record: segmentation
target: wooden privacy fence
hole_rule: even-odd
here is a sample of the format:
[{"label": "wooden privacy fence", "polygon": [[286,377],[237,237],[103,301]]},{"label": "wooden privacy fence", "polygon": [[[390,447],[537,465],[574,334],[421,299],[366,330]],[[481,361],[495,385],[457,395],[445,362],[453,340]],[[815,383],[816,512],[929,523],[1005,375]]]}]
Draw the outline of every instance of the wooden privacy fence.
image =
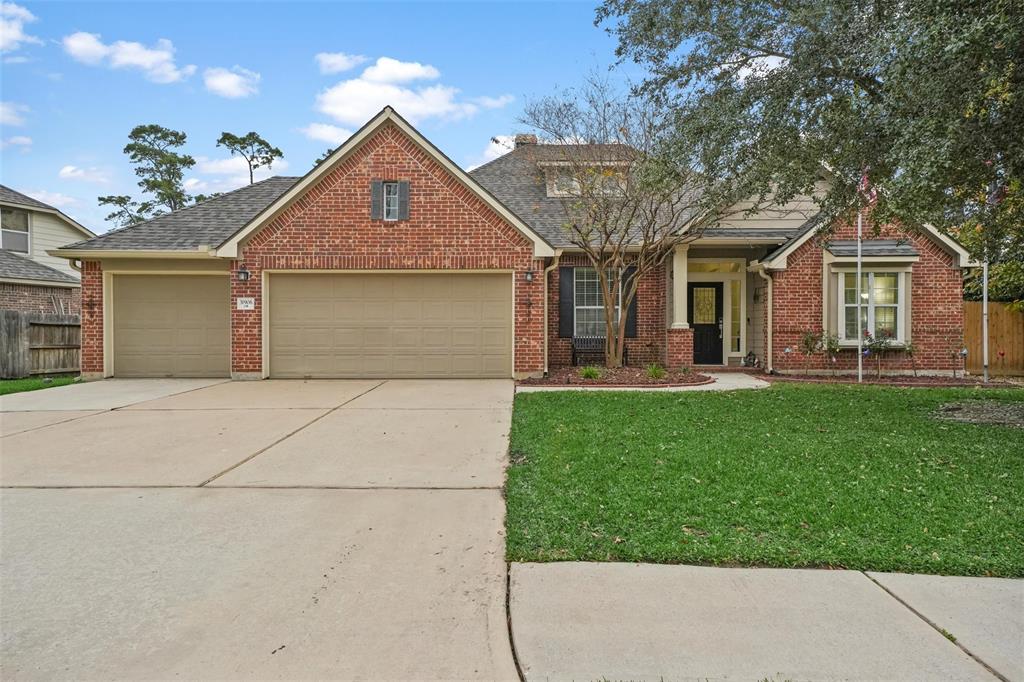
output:
[{"label": "wooden privacy fence", "polygon": [[77,373],[80,367],[81,328],[79,316],[34,313],[6,310],[0,310],[0,378],[21,378],[34,375]]},{"label": "wooden privacy fence", "polygon": [[[1024,313],[1010,310],[1005,304],[989,302],[989,365],[990,375],[1024,375]],[[964,338],[967,351],[967,370],[973,374],[981,374],[983,370],[982,331],[983,303],[978,301],[964,301]]]}]

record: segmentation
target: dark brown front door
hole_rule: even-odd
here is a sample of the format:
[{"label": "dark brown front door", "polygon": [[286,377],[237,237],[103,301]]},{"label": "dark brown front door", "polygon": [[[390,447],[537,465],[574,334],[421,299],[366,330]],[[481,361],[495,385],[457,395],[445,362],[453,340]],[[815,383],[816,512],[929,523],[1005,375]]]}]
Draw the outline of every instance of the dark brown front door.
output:
[{"label": "dark brown front door", "polygon": [[694,364],[723,364],[723,283],[689,283],[688,288],[688,322],[693,330],[694,356]]}]

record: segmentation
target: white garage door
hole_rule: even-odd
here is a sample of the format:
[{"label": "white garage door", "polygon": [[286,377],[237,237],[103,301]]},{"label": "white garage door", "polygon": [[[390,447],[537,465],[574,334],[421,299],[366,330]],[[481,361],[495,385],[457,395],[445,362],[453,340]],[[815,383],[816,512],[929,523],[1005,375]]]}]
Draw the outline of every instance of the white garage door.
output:
[{"label": "white garage door", "polygon": [[408,377],[509,377],[512,373],[513,306],[511,274],[271,274],[269,284],[270,375],[276,377]]},{"label": "white garage door", "polygon": [[226,377],[230,375],[230,309],[229,280],[228,276],[150,275],[113,275],[113,370],[116,377]]}]

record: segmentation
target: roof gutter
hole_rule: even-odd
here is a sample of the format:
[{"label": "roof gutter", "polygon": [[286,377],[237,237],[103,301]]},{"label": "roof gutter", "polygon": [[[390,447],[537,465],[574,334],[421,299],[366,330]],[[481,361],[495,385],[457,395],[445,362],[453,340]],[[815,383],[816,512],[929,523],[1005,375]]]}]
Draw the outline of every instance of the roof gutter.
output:
[{"label": "roof gutter", "polygon": [[56,249],[47,251],[47,255],[73,260],[93,260],[117,258],[150,259],[212,259],[218,257],[206,246],[199,249],[189,251],[181,250],[113,250],[91,249]]}]

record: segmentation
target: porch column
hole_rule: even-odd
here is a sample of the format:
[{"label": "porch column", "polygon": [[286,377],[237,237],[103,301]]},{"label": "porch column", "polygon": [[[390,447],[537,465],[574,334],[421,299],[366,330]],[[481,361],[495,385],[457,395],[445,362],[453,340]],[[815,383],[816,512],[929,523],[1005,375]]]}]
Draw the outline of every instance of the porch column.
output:
[{"label": "porch column", "polygon": [[673,257],[673,290],[672,294],[673,310],[671,329],[688,329],[687,291],[688,273],[687,275],[688,252],[689,244],[676,245]]}]

